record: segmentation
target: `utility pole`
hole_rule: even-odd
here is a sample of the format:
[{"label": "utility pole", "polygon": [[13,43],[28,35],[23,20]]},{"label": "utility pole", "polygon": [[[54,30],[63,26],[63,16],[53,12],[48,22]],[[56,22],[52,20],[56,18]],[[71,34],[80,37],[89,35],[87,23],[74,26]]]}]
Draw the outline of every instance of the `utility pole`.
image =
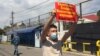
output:
[{"label": "utility pole", "polygon": [[14,12],[12,10],[11,14],[11,18],[13,19],[11,21],[12,33],[14,29],[13,30],[14,22]]},{"label": "utility pole", "polygon": [[[84,2],[79,3],[80,11],[80,19],[82,19],[82,4],[93,0],[85,0],[87,1],[82,1]],[[82,23],[84,23],[84,20],[82,20]]]},{"label": "utility pole", "polygon": [[43,24],[40,23],[40,16],[38,16],[38,24],[39,26]]}]

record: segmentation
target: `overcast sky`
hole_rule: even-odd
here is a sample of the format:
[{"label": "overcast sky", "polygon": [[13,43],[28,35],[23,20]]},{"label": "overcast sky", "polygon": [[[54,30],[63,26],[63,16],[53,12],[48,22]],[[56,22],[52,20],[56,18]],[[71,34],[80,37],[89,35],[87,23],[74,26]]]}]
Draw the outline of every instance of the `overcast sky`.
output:
[{"label": "overcast sky", "polygon": [[[54,7],[54,1],[56,0],[0,0],[0,28],[2,28],[7,25],[9,25],[9,24],[11,20],[11,13],[12,9],[15,13],[14,15],[15,19],[15,23],[16,22],[28,19],[34,17],[38,15],[43,14],[47,12],[52,11],[52,10]],[[83,7],[83,13],[95,12],[99,10],[100,10],[100,0],[92,0],[94,1],[87,2],[82,5]],[[80,2],[85,1],[83,0],[61,0],[61,1],[70,3],[75,4],[79,3]],[[40,3],[42,3],[43,1],[44,3],[36,7],[35,7],[34,6]],[[35,8],[30,9],[26,9],[28,8],[32,8],[30,7],[34,7]],[[77,10],[79,10],[79,7],[77,7]]]}]

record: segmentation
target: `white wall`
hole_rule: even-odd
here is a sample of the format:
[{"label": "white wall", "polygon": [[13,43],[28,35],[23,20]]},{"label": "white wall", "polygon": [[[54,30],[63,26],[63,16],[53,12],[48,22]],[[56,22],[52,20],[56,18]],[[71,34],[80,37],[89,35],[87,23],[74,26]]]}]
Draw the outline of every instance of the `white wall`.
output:
[{"label": "white wall", "polygon": [[1,37],[1,42],[7,42],[7,36],[3,35]]}]

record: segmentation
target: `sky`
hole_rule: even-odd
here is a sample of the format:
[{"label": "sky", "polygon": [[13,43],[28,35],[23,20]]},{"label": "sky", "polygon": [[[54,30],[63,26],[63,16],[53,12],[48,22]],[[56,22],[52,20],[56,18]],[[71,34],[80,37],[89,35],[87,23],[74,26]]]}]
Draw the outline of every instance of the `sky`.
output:
[{"label": "sky", "polygon": [[[35,17],[42,14],[52,11],[52,10],[54,7],[54,2],[57,0],[0,0],[0,28],[4,28],[2,27],[9,25],[11,21],[11,12],[14,11],[14,22],[18,22],[24,20],[34,17]],[[88,2],[87,2],[83,4],[82,3],[82,8],[83,14],[93,12],[98,12],[96,11],[100,10],[100,0],[93,0]],[[74,4],[76,4],[84,1],[86,0],[58,0],[60,1],[69,3]],[[79,14],[79,8],[77,4],[77,10]],[[39,4],[41,5],[38,5]],[[39,6],[36,6],[37,5]],[[34,7],[35,6],[37,7]],[[32,8],[33,7],[35,8]]]}]

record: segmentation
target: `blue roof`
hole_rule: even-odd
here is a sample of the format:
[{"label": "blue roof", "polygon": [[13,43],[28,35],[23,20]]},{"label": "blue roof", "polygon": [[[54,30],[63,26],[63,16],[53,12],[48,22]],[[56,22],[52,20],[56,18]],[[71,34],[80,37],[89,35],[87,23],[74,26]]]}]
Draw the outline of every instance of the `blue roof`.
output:
[{"label": "blue roof", "polygon": [[12,31],[7,32],[7,34],[13,34],[14,32],[21,33],[26,33],[34,31],[41,30],[42,28],[41,27],[43,26],[39,26],[37,27],[31,27],[20,29]]}]

